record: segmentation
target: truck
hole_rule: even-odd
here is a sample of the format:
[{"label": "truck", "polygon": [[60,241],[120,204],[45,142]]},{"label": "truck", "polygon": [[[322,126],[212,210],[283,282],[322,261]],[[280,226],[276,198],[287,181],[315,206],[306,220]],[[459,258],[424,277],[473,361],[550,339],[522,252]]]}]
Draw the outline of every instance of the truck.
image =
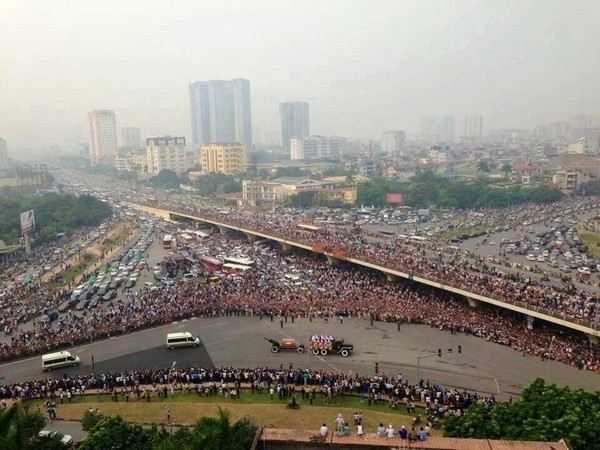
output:
[{"label": "truck", "polygon": [[314,335],[309,342],[308,347],[315,355],[319,355],[325,356],[330,353],[338,354],[346,358],[352,352],[354,348],[353,344],[346,343],[343,339],[336,339],[332,337],[328,339],[315,339]]}]

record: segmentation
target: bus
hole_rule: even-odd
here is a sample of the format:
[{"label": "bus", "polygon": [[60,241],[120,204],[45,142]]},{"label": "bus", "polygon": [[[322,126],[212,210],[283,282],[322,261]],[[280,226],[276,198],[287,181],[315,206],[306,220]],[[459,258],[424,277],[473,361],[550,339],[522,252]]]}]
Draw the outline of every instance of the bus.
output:
[{"label": "bus", "polygon": [[207,240],[210,236],[209,234],[201,231],[192,231],[191,233],[198,241],[202,242]]},{"label": "bus", "polygon": [[163,248],[168,249],[172,248],[174,241],[174,239],[172,235],[168,234],[163,237],[163,243],[162,241]]},{"label": "bus", "polygon": [[203,256],[200,258],[200,262],[203,268],[208,271],[213,272],[218,272],[222,271],[223,266],[223,262],[213,257],[209,256]]},{"label": "bus", "polygon": [[229,264],[223,264],[222,269],[224,274],[234,274],[242,276],[248,273],[252,268],[249,266],[242,265],[238,264],[231,264],[227,263]]},{"label": "bus", "polygon": [[252,266],[254,265],[254,261],[248,258],[227,257],[224,260],[225,263],[241,265],[246,266]]},{"label": "bus", "polygon": [[183,244],[187,245],[193,242],[193,236],[187,233],[183,233],[179,235],[179,236],[183,243]]},{"label": "bus", "polygon": [[297,228],[301,230],[312,232],[317,232],[321,230],[322,229],[318,227],[313,225],[305,224],[297,224]]}]

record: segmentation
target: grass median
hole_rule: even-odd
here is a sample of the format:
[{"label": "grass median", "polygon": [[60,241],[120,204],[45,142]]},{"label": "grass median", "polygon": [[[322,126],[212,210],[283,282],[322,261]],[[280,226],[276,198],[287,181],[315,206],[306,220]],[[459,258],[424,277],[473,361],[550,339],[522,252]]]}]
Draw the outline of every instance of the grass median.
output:
[{"label": "grass median", "polygon": [[[396,429],[403,425],[410,429],[413,416],[406,413],[406,406],[401,404],[395,409],[390,408],[387,404],[369,405],[367,401],[353,396],[343,396],[328,405],[318,394],[313,405],[299,395],[297,401],[301,408],[294,410],[287,408],[290,398],[279,400],[276,394],[272,400],[269,394],[260,394],[243,391],[239,399],[233,399],[219,395],[208,397],[200,397],[194,394],[181,394],[176,392],[173,396],[167,399],[153,397],[151,401],[138,400],[136,395],[130,395],[130,402],[125,402],[119,394],[119,401],[115,402],[107,395],[88,395],[74,399],[70,405],[65,398],[64,404],[58,404],[58,419],[80,420],[86,410],[99,408],[102,413],[109,415],[119,415],[129,422],[166,424],[166,411],[171,409],[173,422],[177,424],[190,425],[205,416],[217,417],[218,407],[230,410],[233,421],[248,416],[252,417],[258,426],[315,430],[326,422],[331,429],[337,416],[340,412],[346,421],[352,426],[354,413],[360,411],[363,417],[363,425],[366,432],[375,432],[379,423],[392,424]],[[416,414],[424,415],[423,408],[417,408]]]}]

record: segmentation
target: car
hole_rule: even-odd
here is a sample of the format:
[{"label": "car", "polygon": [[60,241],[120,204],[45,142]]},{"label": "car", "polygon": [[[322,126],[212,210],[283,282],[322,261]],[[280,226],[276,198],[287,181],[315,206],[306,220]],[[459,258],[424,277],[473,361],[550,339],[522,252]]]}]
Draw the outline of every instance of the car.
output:
[{"label": "car", "polygon": [[54,436],[54,435],[61,436],[60,443],[63,448],[72,448],[74,441],[72,436],[55,431],[46,430],[42,430],[38,433],[38,437],[41,440],[45,440],[46,438],[50,438]]},{"label": "car", "polygon": [[75,307],[76,310],[80,311],[84,310],[87,306],[89,302],[89,300],[85,299],[83,300],[81,300]]},{"label": "car", "polygon": [[545,262],[545,257],[540,255],[541,256],[539,256],[536,258],[538,262]]},{"label": "car", "polygon": [[562,271],[566,273],[570,273],[571,272],[571,268],[569,266],[565,265],[564,264],[561,268]]},{"label": "car", "polygon": [[50,310],[52,311],[49,311],[45,314],[41,316],[40,320],[42,323],[49,324],[58,318],[58,312],[56,311]]},{"label": "car", "polygon": [[125,288],[129,289],[133,287],[135,284],[135,280],[130,279],[126,282],[125,287]]},{"label": "car", "polygon": [[145,282],[144,284],[144,288],[149,291],[154,292],[158,290],[158,288],[154,283],[150,282]]},{"label": "car", "polygon": [[536,259],[535,255],[531,254],[528,254],[526,257],[527,260],[530,261],[535,261]]},{"label": "car", "polygon": [[109,301],[116,297],[117,295],[117,294],[116,290],[110,290],[102,297],[103,301]]},{"label": "car", "polygon": [[101,300],[103,298],[99,295],[95,295],[91,300],[87,306],[89,307],[87,308],[95,308]]}]

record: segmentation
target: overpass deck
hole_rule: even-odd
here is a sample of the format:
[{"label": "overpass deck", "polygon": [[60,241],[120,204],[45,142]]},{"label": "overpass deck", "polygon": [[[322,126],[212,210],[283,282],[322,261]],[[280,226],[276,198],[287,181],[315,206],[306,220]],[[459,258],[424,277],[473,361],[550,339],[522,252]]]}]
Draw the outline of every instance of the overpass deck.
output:
[{"label": "overpass deck", "polygon": [[373,269],[394,277],[404,278],[416,282],[458,294],[467,298],[496,306],[542,320],[560,325],[586,334],[592,339],[600,339],[600,329],[598,325],[584,320],[566,317],[548,309],[518,301],[508,301],[502,298],[465,290],[451,285],[446,280],[438,280],[408,272],[403,272],[366,261],[327,251],[326,249],[317,247],[307,242],[302,242],[268,234],[264,232],[256,230],[183,213],[177,211],[173,211],[131,203],[126,204],[132,207],[165,218],[180,217],[211,224],[218,227],[237,231],[248,235],[278,242],[285,247],[295,247],[322,254],[329,258],[342,259],[354,264]]}]

